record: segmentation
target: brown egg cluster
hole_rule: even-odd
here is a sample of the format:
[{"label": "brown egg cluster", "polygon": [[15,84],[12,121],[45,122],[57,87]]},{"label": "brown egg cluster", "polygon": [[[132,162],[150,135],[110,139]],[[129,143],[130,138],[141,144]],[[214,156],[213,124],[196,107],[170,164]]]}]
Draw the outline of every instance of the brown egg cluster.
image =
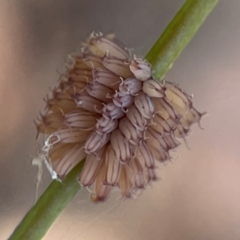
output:
[{"label": "brown egg cluster", "polygon": [[69,171],[78,163],[86,157],[86,160],[82,171],[79,176],[79,181],[82,186],[89,187],[94,185],[91,196],[93,201],[104,201],[113,187],[119,187],[124,197],[131,197],[139,189],[143,189],[152,181],[156,179],[155,170],[159,163],[170,160],[169,151],[179,145],[178,139],[185,139],[193,123],[199,122],[203,114],[199,113],[192,105],[192,98],[177,86],[169,82],[160,83],[152,78],[150,64],[146,61],[136,57],[132,59],[128,50],[111,35],[104,36],[99,33],[93,33],[83,45],[82,53],[70,55],[70,62],[67,66],[66,74],[60,78],[59,83],[46,100],[46,112],[35,121],[38,132],[45,135],[45,141],[41,151],[45,159],[60,180],[64,178]]}]

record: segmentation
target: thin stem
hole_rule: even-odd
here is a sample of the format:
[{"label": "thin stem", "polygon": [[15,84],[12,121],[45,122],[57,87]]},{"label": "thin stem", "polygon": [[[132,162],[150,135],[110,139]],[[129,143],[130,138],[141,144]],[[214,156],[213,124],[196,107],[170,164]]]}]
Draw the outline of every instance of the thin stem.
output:
[{"label": "thin stem", "polygon": [[[217,3],[217,0],[187,0],[160,37],[150,50],[146,56],[146,58],[152,65],[153,73],[156,79],[162,79],[163,77],[169,69],[198,29],[204,21],[207,16]],[[50,185],[32,208],[26,215],[10,237],[9,240],[38,240],[42,239],[52,224],[79,190],[80,186],[76,179],[82,169],[84,161],[81,161],[68,175],[65,180],[61,183],[55,180]]]},{"label": "thin stem", "polygon": [[172,66],[173,64],[185,47],[189,42],[217,3],[219,0],[186,0],[185,4],[183,5],[172,20],[159,38],[147,54],[146,58],[152,65],[153,76],[157,79],[161,80]]},{"label": "thin stem", "polygon": [[73,198],[80,189],[80,185],[76,179],[82,169],[84,161],[81,161],[67,176],[63,182],[60,182],[54,179],[45,191],[32,208],[25,216],[10,237],[9,240],[38,240],[42,239],[50,227],[67,205]]}]

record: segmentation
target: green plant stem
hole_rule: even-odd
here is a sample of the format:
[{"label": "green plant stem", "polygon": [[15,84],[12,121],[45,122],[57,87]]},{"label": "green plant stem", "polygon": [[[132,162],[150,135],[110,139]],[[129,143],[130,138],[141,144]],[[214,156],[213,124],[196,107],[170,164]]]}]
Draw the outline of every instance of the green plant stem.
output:
[{"label": "green plant stem", "polygon": [[67,176],[65,180],[61,182],[54,180],[52,182],[48,187],[29,212],[25,216],[10,237],[9,240],[39,240],[43,238],[46,233],[53,223],[79,190],[80,186],[76,179],[82,169],[84,161],[81,161]]},{"label": "green plant stem", "polygon": [[159,38],[147,54],[146,58],[152,65],[152,73],[155,79],[161,80],[172,66],[174,62],[192,38],[201,25],[217,3],[219,0],[186,0],[185,4],[183,5],[172,20]]},{"label": "green plant stem", "polygon": [[[217,3],[217,0],[187,0],[160,37],[145,57],[152,64],[153,74],[156,79],[162,79],[173,63],[204,21],[207,16]],[[42,239],[52,224],[76,194],[80,188],[79,184],[76,179],[82,169],[83,161],[75,167],[68,175],[65,180],[61,183],[55,180],[50,185],[32,208],[26,215],[10,237],[9,240],[38,240]]]}]

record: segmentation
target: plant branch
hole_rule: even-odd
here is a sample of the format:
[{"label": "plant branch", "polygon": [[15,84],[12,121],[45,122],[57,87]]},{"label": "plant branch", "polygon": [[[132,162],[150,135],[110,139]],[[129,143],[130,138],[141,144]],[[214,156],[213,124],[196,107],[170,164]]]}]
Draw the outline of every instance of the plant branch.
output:
[{"label": "plant branch", "polygon": [[46,233],[53,223],[80,189],[80,185],[76,179],[83,167],[84,161],[82,161],[77,165],[73,169],[62,182],[55,180],[54,179],[36,203],[25,216],[10,237],[9,240],[39,240],[43,238]]},{"label": "plant branch", "polygon": [[152,65],[152,73],[155,78],[161,80],[172,66],[175,61],[194,35],[209,14],[217,4],[218,0],[186,0],[185,4],[183,5],[172,20],[159,38],[147,54],[146,58]]}]

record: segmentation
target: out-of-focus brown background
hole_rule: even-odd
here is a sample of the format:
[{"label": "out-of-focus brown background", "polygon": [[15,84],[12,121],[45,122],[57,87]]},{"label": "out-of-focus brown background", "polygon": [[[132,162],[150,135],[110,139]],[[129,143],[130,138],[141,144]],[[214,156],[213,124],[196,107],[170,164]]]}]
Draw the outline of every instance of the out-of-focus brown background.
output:
[{"label": "out-of-focus brown background", "polygon": [[[176,160],[158,171],[163,180],[156,183],[135,200],[121,201],[113,197],[107,203],[95,205],[90,202],[86,191],[81,191],[53,226],[45,239],[50,240],[89,240],[93,239],[130,240],[136,239],[141,240],[235,240],[240,239],[240,112],[239,108],[240,98],[240,32],[239,28],[240,10],[240,0],[222,0],[167,75],[166,79],[178,83],[190,93],[194,94],[195,105],[202,111],[206,110],[210,114],[202,119],[203,131],[196,126],[188,140],[190,150],[183,146],[173,155]],[[114,32],[127,46],[132,47],[139,56],[143,56],[154,42],[184,1],[174,0],[123,0],[119,1],[103,0],[80,1],[16,0],[1,0],[0,5],[0,173],[0,239],[6,239],[14,228],[34,202],[37,168],[31,165],[31,159],[37,152],[39,145],[35,140],[36,132],[32,122],[38,113],[44,106],[42,99],[49,90],[49,86],[54,86],[59,75],[58,70],[63,70],[65,56],[78,48],[80,41],[84,41],[92,30],[101,31],[105,33]],[[51,180],[47,171],[45,170],[39,193],[43,192]]]}]

